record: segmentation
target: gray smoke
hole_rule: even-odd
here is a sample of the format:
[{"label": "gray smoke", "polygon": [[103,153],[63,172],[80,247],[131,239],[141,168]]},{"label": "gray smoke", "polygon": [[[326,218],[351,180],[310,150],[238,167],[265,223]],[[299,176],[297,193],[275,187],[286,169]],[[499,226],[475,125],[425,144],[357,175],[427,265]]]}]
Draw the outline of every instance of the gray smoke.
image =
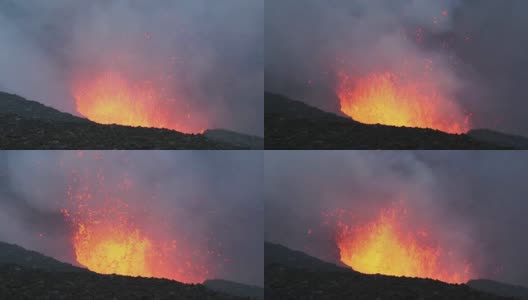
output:
[{"label": "gray smoke", "polygon": [[[0,0],[0,37],[3,46],[0,52],[0,90],[18,94],[64,111],[77,114],[72,93],[74,83],[81,78],[90,78],[107,70],[117,71],[139,81],[149,80],[156,81],[162,76],[172,76],[164,88],[169,89],[184,107],[188,105],[194,117],[189,120],[195,127],[206,123],[207,128],[225,128],[247,133],[262,135],[263,33],[263,1],[249,1],[231,0],[219,2],[205,0],[179,1],[139,1],[135,0],[85,1],[54,0],[44,2],[36,0],[22,1]],[[165,109],[177,114],[182,112],[182,107],[170,107]]]},{"label": "gray smoke", "polygon": [[[93,209],[109,198],[117,198],[127,203],[136,223],[145,231],[174,237],[177,241],[194,247],[201,255],[197,264],[205,260],[212,271],[210,276],[252,284],[263,285],[263,271],[262,266],[263,246],[262,154],[246,152],[222,152],[152,151],[136,152],[92,151],[78,152],[72,151],[58,152],[34,151],[26,152],[0,152],[0,219],[0,240],[22,246],[76,264],[71,241],[72,229],[59,210],[63,208],[72,208],[72,202],[67,194],[70,188],[74,194],[84,185],[79,182],[87,182],[93,195],[91,203]],[[209,249],[216,254],[206,254]],[[162,227],[168,232],[159,232]],[[121,189],[126,184],[128,189]]]},{"label": "gray smoke", "polygon": [[409,214],[413,216],[410,225],[415,230],[424,224],[430,225],[430,233],[443,249],[448,248],[471,263],[477,276],[518,284],[528,285],[526,257],[528,242],[524,233],[528,227],[528,205],[524,199],[528,191],[524,178],[528,169],[526,153],[517,153],[466,151],[448,152],[405,152],[319,151],[315,152],[282,152],[266,153],[265,177],[265,239],[301,250],[326,260],[339,263],[339,253],[335,243],[336,231],[334,216],[327,213],[340,209],[351,213],[356,217],[346,220],[351,225],[361,225],[376,218],[381,208],[387,208],[395,202],[404,200]]},{"label": "gray smoke", "polygon": [[519,0],[501,2],[490,0],[448,0],[438,1],[390,0],[376,1],[358,0],[302,1],[287,0],[283,1],[273,0],[267,2],[265,20],[266,38],[265,88],[269,91],[284,94],[332,112],[339,112],[339,101],[335,93],[337,72],[344,71],[353,76],[364,76],[369,73],[396,69],[405,58],[414,57],[418,61],[432,60],[432,74],[442,93],[454,100],[463,112],[471,112],[472,128],[489,128],[516,134],[528,135],[528,125],[523,121],[528,109],[525,103],[526,93],[523,83],[528,63],[524,56],[528,49],[528,28],[523,13],[528,7],[527,1]]}]

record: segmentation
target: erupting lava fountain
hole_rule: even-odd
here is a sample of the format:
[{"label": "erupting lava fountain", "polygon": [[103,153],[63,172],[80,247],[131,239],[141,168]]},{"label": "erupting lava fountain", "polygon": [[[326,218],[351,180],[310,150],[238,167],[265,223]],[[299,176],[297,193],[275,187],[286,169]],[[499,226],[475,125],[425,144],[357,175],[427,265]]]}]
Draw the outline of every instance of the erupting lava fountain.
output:
[{"label": "erupting lava fountain", "polygon": [[433,237],[429,236],[428,231],[421,229],[411,232],[405,230],[399,217],[404,214],[403,210],[391,208],[382,211],[375,221],[359,226],[350,226],[340,222],[338,224],[337,245],[339,249],[341,261],[355,270],[367,274],[381,274],[399,276],[429,278],[435,279],[450,283],[464,283],[471,279],[471,266],[454,253],[450,251],[444,251]]},{"label": "erupting lava fountain", "polygon": [[417,81],[407,80],[402,76],[388,72],[383,73],[373,73],[355,80],[343,73],[340,74],[337,94],[340,100],[341,111],[345,114],[357,121],[368,124],[381,124],[388,125],[437,129],[445,132],[458,134],[467,132],[470,128],[470,115],[463,113],[456,103],[440,94],[433,83],[429,84],[419,80]]},{"label": "erupting lava fountain", "polygon": [[80,114],[97,123],[147,127],[166,128],[188,133],[199,132],[204,130],[193,125],[190,119],[192,115],[189,107],[170,94],[174,93],[161,86],[168,85],[148,80],[144,81],[135,81],[129,80],[117,72],[106,72],[88,80],[78,81],[73,91],[77,110]]}]

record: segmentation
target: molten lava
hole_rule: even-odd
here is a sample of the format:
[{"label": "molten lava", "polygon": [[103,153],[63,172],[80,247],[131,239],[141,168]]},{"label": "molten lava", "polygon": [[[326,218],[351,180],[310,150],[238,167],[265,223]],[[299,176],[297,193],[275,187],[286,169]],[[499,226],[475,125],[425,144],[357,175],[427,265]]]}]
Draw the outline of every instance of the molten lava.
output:
[{"label": "molten lava", "polygon": [[355,270],[363,273],[413,277],[431,278],[451,283],[463,283],[470,279],[470,265],[461,261],[450,252],[446,253],[429,239],[427,231],[419,230],[412,232],[405,232],[399,218],[402,212],[396,209],[390,209],[382,212],[376,220],[363,226],[353,227],[340,223],[337,242],[340,253],[341,261]]},{"label": "molten lava", "polygon": [[180,107],[176,99],[170,96],[165,88],[160,88],[157,83],[150,81],[132,82],[117,72],[107,72],[88,80],[81,80],[75,87],[73,92],[77,110],[80,114],[95,122],[103,124],[116,124],[134,126],[166,128],[184,132],[196,132],[200,130],[189,124],[191,115],[187,107]]},{"label": "molten lava", "polygon": [[153,276],[154,271],[152,267],[152,261],[155,257],[149,257],[154,253],[152,242],[144,236],[136,229],[132,229],[119,225],[116,227],[111,224],[98,225],[92,224],[87,225],[80,223],[74,238],[74,245],[76,257],[78,262],[93,271],[104,274],[120,274],[124,275],[149,277]]},{"label": "molten lava", "polygon": [[407,80],[402,76],[387,72],[385,73],[373,73],[357,80],[353,80],[345,74],[341,74],[337,92],[341,106],[341,111],[355,120],[367,124],[383,124],[388,125],[437,129],[449,133],[466,133],[469,129],[469,114],[463,114],[456,104],[436,91],[434,84],[426,84],[420,81]]},{"label": "molten lava", "polygon": [[187,245],[179,244],[167,236],[162,239],[146,232],[133,222],[133,218],[129,214],[127,204],[117,200],[105,201],[104,207],[97,209],[90,208],[90,201],[82,202],[73,213],[63,208],[63,213],[74,226],[73,246],[77,262],[95,272],[105,274],[115,274],[133,276],[165,278],[173,279],[182,282],[201,282],[208,276],[209,272],[207,268],[196,262],[196,260],[203,260],[203,257],[193,258],[192,256],[201,252],[189,250]]}]

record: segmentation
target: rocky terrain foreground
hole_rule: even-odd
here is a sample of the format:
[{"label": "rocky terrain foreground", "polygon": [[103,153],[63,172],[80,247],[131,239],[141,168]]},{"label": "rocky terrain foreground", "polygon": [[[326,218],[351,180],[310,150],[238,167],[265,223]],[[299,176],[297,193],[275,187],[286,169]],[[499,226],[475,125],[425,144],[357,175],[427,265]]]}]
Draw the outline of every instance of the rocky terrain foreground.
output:
[{"label": "rocky terrain foreground", "polygon": [[512,297],[503,297],[474,289],[464,284],[448,284],[437,280],[379,275],[367,275],[321,261],[298,251],[294,251],[280,245],[269,243],[265,243],[265,291],[266,299],[280,300],[285,299],[318,299],[383,300],[387,299],[394,300],[469,300],[473,299],[494,300],[517,299]]},{"label": "rocky terrain foreground", "polygon": [[75,299],[79,300],[88,299],[169,299],[207,300],[211,299],[226,300],[249,299],[241,297],[230,296],[222,293],[213,291],[200,284],[185,284],[170,280],[162,279],[97,274],[92,272],[51,272],[38,269],[30,269],[15,265],[0,265],[0,299]]},{"label": "rocky terrain foreground", "polygon": [[261,143],[262,138],[233,133],[231,135],[221,134],[216,130],[208,133],[211,137],[201,134],[186,134],[172,130],[164,129],[99,124],[82,118],[71,115],[15,95],[0,92],[0,149],[126,149],[245,149],[256,147]]},{"label": "rocky terrain foreground", "polygon": [[[203,284],[186,284],[171,280],[163,279],[97,274],[86,269],[73,266],[43,255],[34,251],[30,251],[18,246],[0,242],[0,299],[25,299],[29,300],[38,299],[48,300],[63,299],[73,299],[77,300],[90,299],[140,299],[144,300],[151,299],[167,299],[206,300],[211,299],[226,300],[259,299],[256,297],[233,296],[234,294],[215,290]],[[230,282],[222,281],[212,286],[222,289],[232,289],[235,284],[239,295],[249,291],[256,292],[255,288]]]},{"label": "rocky terrain foreground", "polygon": [[472,136],[465,134],[450,134],[436,130],[429,129],[390,126],[382,125],[369,125],[317,109],[299,101],[292,100],[282,96],[270,93],[265,93],[265,149],[334,149],[338,150],[343,149],[456,149],[514,149],[523,144],[514,142],[510,139],[501,138],[500,140],[494,135],[486,134],[484,139],[478,139],[484,135],[478,133]]}]

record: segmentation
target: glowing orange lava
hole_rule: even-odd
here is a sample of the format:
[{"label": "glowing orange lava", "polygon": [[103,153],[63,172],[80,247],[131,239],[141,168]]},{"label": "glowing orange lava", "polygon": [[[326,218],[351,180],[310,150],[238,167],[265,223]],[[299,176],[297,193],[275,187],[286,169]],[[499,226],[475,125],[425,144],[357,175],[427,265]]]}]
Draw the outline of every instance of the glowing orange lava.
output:
[{"label": "glowing orange lava", "polygon": [[[132,198],[142,192],[135,190],[135,183],[126,177],[108,187],[105,183],[106,179],[104,169],[93,172],[88,170],[72,170],[73,184],[68,187],[66,204],[61,212],[72,228],[72,244],[76,261],[90,270],[98,273],[161,278],[166,278],[188,283],[201,283],[205,279],[213,277],[215,266],[211,265],[210,254],[221,258],[220,254],[204,246],[204,242],[200,239],[189,237],[184,229],[174,227],[159,214],[147,219],[149,208],[153,204],[148,201],[128,201],[121,198],[128,196]],[[103,160],[102,154],[94,153],[96,160]],[[82,160],[90,158],[83,155],[75,155]]]},{"label": "glowing orange lava", "polygon": [[[79,81],[73,92],[76,103],[76,108],[79,113],[92,121],[103,124],[116,124],[134,126],[165,128],[176,130],[182,132],[197,132],[194,126],[189,125],[190,114],[187,107],[178,107],[177,101],[164,89],[157,86],[151,81],[131,82],[117,72],[107,72],[88,80]],[[176,107],[178,111],[174,112]]]},{"label": "glowing orange lava", "polygon": [[455,103],[438,93],[434,85],[406,80],[392,73],[373,73],[355,80],[344,74],[340,74],[340,79],[337,92],[340,99],[341,111],[355,120],[367,124],[383,124],[388,125],[437,129],[449,133],[466,133],[469,129],[469,115],[462,113],[460,109]]},{"label": "glowing orange lava", "polygon": [[191,256],[200,251],[189,251],[188,247],[166,237],[162,239],[151,236],[134,223],[129,215],[126,203],[112,200],[107,202],[103,208],[99,209],[90,208],[89,202],[83,202],[74,213],[66,209],[62,210],[63,214],[74,224],[73,246],[77,262],[92,271],[103,274],[115,274],[133,276],[165,278],[173,279],[182,282],[202,282],[208,276],[209,272],[207,268],[194,262]]},{"label": "glowing orange lava", "polygon": [[149,257],[154,253],[152,242],[144,236],[136,229],[132,229],[119,225],[117,227],[112,224],[91,224],[87,225],[80,223],[74,238],[74,245],[76,257],[78,262],[93,271],[104,274],[112,274],[112,273],[125,275],[149,277],[153,276],[154,271],[152,267],[152,261],[155,257]]},{"label": "glowing orange lava", "polygon": [[427,232],[422,230],[410,233],[405,233],[399,219],[400,210],[390,209],[382,212],[376,220],[363,226],[351,227],[340,223],[339,228],[337,244],[340,251],[340,257],[342,262],[357,271],[369,274],[381,274],[398,276],[431,278],[451,283],[463,283],[471,278],[469,264],[462,262],[451,253],[445,253],[440,247],[429,240]]}]

